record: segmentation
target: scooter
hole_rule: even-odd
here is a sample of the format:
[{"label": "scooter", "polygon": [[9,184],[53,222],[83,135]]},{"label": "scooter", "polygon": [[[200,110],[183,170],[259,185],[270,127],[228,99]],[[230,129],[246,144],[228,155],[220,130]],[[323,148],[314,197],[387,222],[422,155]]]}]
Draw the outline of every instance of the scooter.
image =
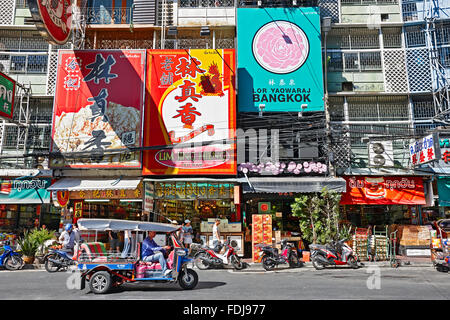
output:
[{"label": "scooter", "polygon": [[0,256],[0,266],[5,268],[8,270],[18,270],[22,268],[24,264],[20,253],[16,252],[10,247],[10,243],[9,241],[5,241]]},{"label": "scooter", "polygon": [[296,248],[292,243],[287,242],[284,238],[281,242],[281,256],[278,252],[278,249],[268,245],[264,244],[255,245],[261,249],[260,256],[262,256],[261,261],[264,268],[267,271],[273,270],[277,266],[280,264],[288,264],[292,268],[299,267],[303,266],[303,262],[299,260]]},{"label": "scooter", "polygon": [[194,258],[194,262],[197,268],[201,270],[209,269],[215,267],[223,267],[230,264],[237,270],[244,269],[245,265],[237,255],[236,253],[237,247],[237,242],[233,239],[230,244],[230,240],[225,242],[225,252],[222,254],[218,253],[223,249],[221,245],[213,249],[206,246],[200,248],[200,250],[195,254]]},{"label": "scooter", "polygon": [[51,273],[56,272],[60,270],[63,271],[67,270],[69,266],[76,265],[76,261],[73,260],[73,256],[67,252],[63,250],[54,249],[50,249],[48,253],[44,257],[44,262],[46,270]]},{"label": "scooter", "polygon": [[334,241],[326,245],[320,245],[312,244],[309,246],[311,251],[311,258],[312,264],[316,270],[321,270],[330,265],[348,265],[354,269],[358,269],[361,265],[357,261],[353,254],[353,250],[345,243],[345,239],[337,241]]}]

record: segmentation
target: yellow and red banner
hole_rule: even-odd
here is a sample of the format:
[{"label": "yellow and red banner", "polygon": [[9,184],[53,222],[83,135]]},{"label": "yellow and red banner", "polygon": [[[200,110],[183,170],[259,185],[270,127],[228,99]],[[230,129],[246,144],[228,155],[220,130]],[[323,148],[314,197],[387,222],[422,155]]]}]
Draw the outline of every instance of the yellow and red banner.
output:
[{"label": "yellow and red banner", "polygon": [[421,205],[426,204],[423,181],[421,177],[377,177],[353,176],[351,177],[344,177],[346,181],[347,187],[346,192],[342,194],[340,204],[346,205],[365,204],[381,205],[388,204]]},{"label": "yellow and red banner", "polygon": [[173,175],[177,174],[236,175],[235,129],[236,125],[235,60],[235,49],[208,50],[196,49],[194,50],[147,50],[147,71],[144,134],[144,145],[156,148],[144,151],[143,162],[143,175]]}]

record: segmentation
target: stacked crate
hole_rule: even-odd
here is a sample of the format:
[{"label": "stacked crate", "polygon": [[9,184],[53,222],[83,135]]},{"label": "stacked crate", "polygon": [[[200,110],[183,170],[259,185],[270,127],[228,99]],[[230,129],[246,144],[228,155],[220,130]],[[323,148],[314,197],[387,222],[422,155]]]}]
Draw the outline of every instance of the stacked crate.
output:
[{"label": "stacked crate", "polygon": [[360,260],[368,260],[368,256],[369,234],[369,229],[367,228],[357,228],[355,229],[355,233],[353,236],[353,246],[352,246],[357,259]]}]

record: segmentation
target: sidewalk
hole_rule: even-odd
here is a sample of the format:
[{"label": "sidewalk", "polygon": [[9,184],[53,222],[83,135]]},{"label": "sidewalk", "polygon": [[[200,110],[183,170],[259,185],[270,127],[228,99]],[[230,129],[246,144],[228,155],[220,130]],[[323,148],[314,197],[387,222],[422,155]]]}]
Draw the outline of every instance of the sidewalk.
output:
[{"label": "sidewalk", "polygon": [[[432,267],[433,265],[430,258],[409,257],[403,256],[397,256],[401,263],[399,267]],[[244,259],[242,260],[250,266],[244,270],[250,271],[263,271],[264,269],[261,263],[254,263],[251,258],[249,259]],[[364,264],[364,267],[374,266],[383,267],[390,267],[390,261],[377,261],[373,262],[365,261],[361,261],[362,264]],[[311,262],[305,262],[303,267],[310,268],[314,268]]]}]

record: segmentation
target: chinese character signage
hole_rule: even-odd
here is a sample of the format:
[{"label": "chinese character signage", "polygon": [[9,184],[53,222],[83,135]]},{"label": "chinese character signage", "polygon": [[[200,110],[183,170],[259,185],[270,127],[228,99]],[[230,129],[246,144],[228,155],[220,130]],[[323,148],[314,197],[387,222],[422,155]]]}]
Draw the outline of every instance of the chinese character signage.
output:
[{"label": "chinese character signage", "polygon": [[27,3],[35,23],[42,36],[49,42],[56,45],[60,45],[65,44],[68,40],[71,32],[73,4],[71,3],[76,0],[27,0]]},{"label": "chinese character signage", "polygon": [[143,175],[205,174],[236,175],[235,145],[234,141],[236,124],[235,97],[235,53],[234,49],[212,50],[195,49],[197,50],[148,50],[147,92],[144,131],[144,146],[162,146],[154,150],[143,151]]},{"label": "chinese character signage", "polygon": [[256,245],[263,243],[267,245],[272,245],[273,240],[272,239],[272,216],[269,214],[253,214],[252,217],[252,260],[257,263],[261,262],[261,256],[260,254],[261,248]]},{"label": "chinese character signage", "polygon": [[70,199],[81,199],[79,200],[88,199],[142,199],[143,191],[142,183],[140,183],[137,188],[133,190],[129,189],[102,190],[88,190],[74,191],[70,191]]},{"label": "chinese character signage", "polygon": [[[51,152],[61,152],[62,157],[52,156],[49,165],[54,168],[62,167],[83,168],[141,168],[140,153],[136,151],[109,153],[107,151],[132,148],[142,146],[141,130],[144,101],[145,50],[90,50],[82,51],[60,50],[59,55],[56,90],[54,102],[52,140]],[[84,152],[84,157],[77,156],[76,152]]]},{"label": "chinese character signage", "polygon": [[[321,42],[319,8],[237,8],[237,28],[239,108],[239,112],[285,112],[324,111]],[[260,105],[264,105],[263,110],[260,110]],[[306,108],[301,107],[306,104]]]},{"label": "chinese character signage", "polygon": [[184,199],[188,200],[201,199],[231,199],[234,195],[234,184],[212,183],[194,183],[183,182],[161,183],[155,182],[154,199]]},{"label": "chinese character signage", "polygon": [[399,176],[387,177],[358,177],[344,177],[347,183],[346,192],[342,194],[340,204],[344,205],[363,204],[383,205],[386,204],[423,205],[426,204],[423,181],[421,177],[403,177]]},{"label": "chinese character signage", "polygon": [[14,104],[15,92],[15,86],[16,84],[14,80],[4,74],[0,72],[0,116],[5,118],[12,119],[13,115]]},{"label": "chinese character signage", "polygon": [[437,139],[435,135],[431,134],[431,135],[426,136],[420,140],[415,141],[414,143],[409,145],[409,149],[410,161],[413,166],[419,165],[433,161],[440,158],[439,157],[440,152],[439,148],[435,148],[435,142],[437,142]]},{"label": "chinese character signage", "polygon": [[450,166],[450,139],[448,135],[448,134],[439,133],[439,137],[440,151],[440,155],[439,159],[440,159],[437,164],[437,168],[441,168],[439,167],[445,168]]}]

